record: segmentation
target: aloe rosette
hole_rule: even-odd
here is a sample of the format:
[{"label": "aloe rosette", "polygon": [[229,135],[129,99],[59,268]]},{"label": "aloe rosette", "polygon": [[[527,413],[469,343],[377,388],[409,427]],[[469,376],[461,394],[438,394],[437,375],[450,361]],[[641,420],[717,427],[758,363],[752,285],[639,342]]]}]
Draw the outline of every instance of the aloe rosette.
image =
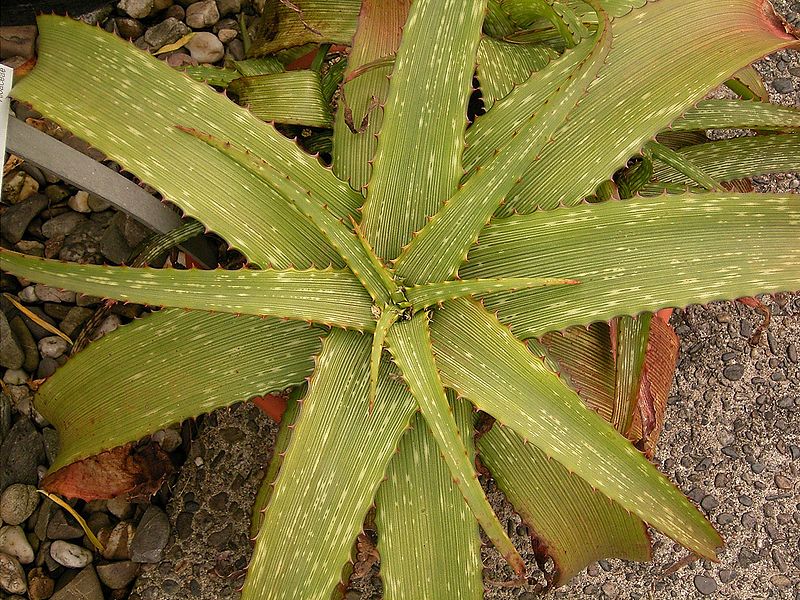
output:
[{"label": "aloe rosette", "polygon": [[[89,142],[245,254],[251,267],[237,271],[152,269],[68,264],[1,251],[2,268],[32,280],[115,299],[165,307],[80,351],[38,390],[36,408],[60,430],[61,450],[47,481],[57,490],[60,471],[170,424],[263,393],[309,384],[304,397],[285,419],[280,454],[263,485],[254,514],[255,548],[242,593],[244,599],[327,599],[340,582],[365,516],[374,502],[385,598],[482,598],[480,528],[521,577],[527,567],[483,494],[475,469],[476,452],[535,535],[537,558],[553,558],[552,580],[559,584],[603,555],[646,561],[650,552],[645,523],[702,556],[713,559],[723,540],[703,516],[650,462],[677,349],[673,333],[653,312],[670,307],[800,288],[800,201],[796,196],[729,191],[728,180],[797,168],[799,111],[751,99],[702,101],[708,90],[726,81],[745,98],[760,93],[750,62],[798,41],[762,0],[615,0],[595,1],[443,0],[305,2],[298,13],[280,4],[277,35],[253,49],[274,55],[221,70],[204,67],[192,73],[264,107],[262,117],[332,129],[332,169],[232,100],[98,29],[58,17],[41,17],[38,63],[12,94]],[[309,43],[324,45],[312,69],[299,75],[282,71],[291,49]],[[705,129],[746,126],[760,133],[742,141],[709,142]],[[348,63],[319,70],[330,43],[351,44]],[[307,101],[274,112],[261,94],[284,97],[292,84]],[[488,110],[469,124],[466,118],[475,75]],[[475,441],[475,407],[495,420]]]}]

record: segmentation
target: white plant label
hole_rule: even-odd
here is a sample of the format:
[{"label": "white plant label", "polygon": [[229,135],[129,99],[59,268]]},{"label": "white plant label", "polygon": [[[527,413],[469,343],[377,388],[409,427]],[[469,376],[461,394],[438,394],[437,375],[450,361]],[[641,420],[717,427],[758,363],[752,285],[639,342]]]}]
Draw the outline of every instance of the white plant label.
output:
[{"label": "white plant label", "polygon": [[[6,137],[7,137],[8,122],[10,111],[10,93],[12,85],[13,75],[13,69],[4,65],[0,64],[0,154],[5,162]],[[0,171],[0,185],[2,185],[2,171]]]}]

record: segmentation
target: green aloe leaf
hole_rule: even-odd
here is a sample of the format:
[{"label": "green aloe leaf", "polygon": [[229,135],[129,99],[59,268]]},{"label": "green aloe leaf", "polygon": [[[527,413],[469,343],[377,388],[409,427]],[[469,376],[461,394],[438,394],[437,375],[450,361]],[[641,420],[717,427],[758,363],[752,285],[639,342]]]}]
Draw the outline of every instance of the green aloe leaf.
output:
[{"label": "green aloe leaf", "polygon": [[129,302],[210,311],[297,319],[361,330],[372,329],[375,323],[371,313],[372,302],[357,279],[348,271],[322,270],[206,270],[194,269],[186,270],[114,267],[86,264],[73,264],[0,250],[0,264],[4,270],[56,287]]},{"label": "green aloe leaf", "polygon": [[187,419],[253,396],[299,384],[312,372],[314,355],[320,350],[319,332],[302,323],[173,309],[158,312],[136,321],[105,337],[74,356],[38,389],[35,408],[59,430],[60,451],[50,470],[55,471],[71,463],[138,439],[152,432]]},{"label": "green aloe leaf", "polygon": [[759,73],[750,64],[736,72],[725,84],[730,89],[744,100],[754,100],[764,102],[769,102],[769,94]]},{"label": "green aloe leaf", "polygon": [[346,81],[342,86],[334,126],[333,151],[333,169],[339,178],[350,182],[352,188],[362,190],[369,180],[372,168],[371,163],[377,144],[377,136],[383,123],[383,106],[388,94],[391,62],[371,69],[367,67],[396,54],[402,35],[402,29],[408,14],[410,0],[399,0],[388,2],[381,0],[363,0],[345,74]]},{"label": "green aloe leaf", "polygon": [[[412,5],[396,58],[366,200],[363,208],[362,229],[382,259],[394,259],[411,237],[455,190],[462,173],[460,158],[463,150],[467,103],[472,89],[471,85],[486,0],[416,0]],[[425,152],[409,152],[413,148],[426,148]]]},{"label": "green aloe leaf", "polygon": [[232,81],[241,77],[241,73],[235,69],[215,67],[211,65],[199,65],[197,66],[187,66],[181,70],[195,80],[210,85],[218,87],[226,88]]},{"label": "green aloe leaf", "polygon": [[327,600],[340,579],[343,565],[350,559],[351,548],[389,463],[416,407],[414,399],[385,362],[382,368],[374,414],[368,415],[368,378],[370,343],[368,338],[357,333],[334,330],[325,340],[285,456],[266,510],[242,593],[243,600],[313,600]]},{"label": "green aloe leaf", "polygon": [[[650,141],[645,145],[644,150],[655,158],[659,160],[664,164],[676,170],[687,177],[691,181],[696,182],[706,189],[718,191],[722,189],[720,185],[715,179],[696,164],[684,153],[673,150],[666,146],[656,141]],[[651,164],[650,175],[654,172]]]},{"label": "green aloe leaf", "polygon": [[[770,173],[800,171],[800,135],[790,134],[732,138],[685,147],[677,151],[679,155],[715,179],[726,181]],[[672,183],[683,183],[692,181],[685,174],[678,172],[669,165],[662,164],[655,167],[654,175],[657,180]]]},{"label": "green aloe leaf", "polygon": [[615,429],[623,435],[627,434],[631,426],[639,397],[642,372],[644,367],[647,351],[652,313],[643,313],[637,317],[623,316],[612,322],[612,335],[616,334],[616,372],[615,390],[612,413],[610,422]]},{"label": "green aloe leaf", "polygon": [[468,399],[574,474],[654,527],[702,556],[714,559],[722,540],[714,529],[676,488],[648,462],[646,458],[599,416],[585,407],[577,395],[489,313],[467,300],[457,300],[448,303],[436,312],[431,330],[434,352],[444,383]]},{"label": "green aloe leaf", "polygon": [[699,102],[696,106],[685,113],[670,125],[670,131],[686,131],[735,128],[788,131],[800,129],[800,109],[793,107],[746,100],[707,100]]},{"label": "green aloe leaf", "polygon": [[[299,211],[250,173],[200,140],[192,140],[174,127],[178,124],[203,130],[223,140],[233,140],[253,154],[269,160],[272,167],[306,187],[316,189],[319,198],[336,216],[354,215],[362,197],[272,127],[232,103],[221,94],[150,57],[128,43],[100,29],[62,17],[42,16],[39,20],[40,39],[36,69],[14,86],[14,97],[32,105],[160,191],[168,199],[242,251],[252,263],[279,267],[342,264],[337,254]],[[230,218],[234,215],[248,214],[248,219]]]},{"label": "green aloe leaf", "polygon": [[370,379],[369,402],[369,411],[371,415],[372,413],[377,392],[380,365],[385,341],[388,333],[393,324],[398,320],[401,314],[398,310],[392,308],[386,307],[382,311],[376,322],[375,329],[373,336],[370,357]]},{"label": "green aloe leaf", "polygon": [[565,120],[596,76],[611,46],[609,23],[606,18],[598,29],[597,34],[588,45],[580,47],[580,53],[584,58],[566,80],[562,90],[547,101],[538,112],[531,115],[516,135],[493,160],[466,182],[431,219],[429,223],[418,233],[396,261],[395,266],[398,276],[407,282],[423,283],[451,278],[462,263],[470,246],[474,243],[482,229],[527,167],[539,160],[539,154],[549,142],[553,133]]},{"label": "green aloe leaf", "polygon": [[484,279],[449,281],[414,286],[405,289],[406,298],[415,310],[421,310],[450,299],[481,294],[485,294],[555,285],[571,285],[578,284],[578,280],[551,278],[514,278],[510,279]]},{"label": "green aloe leaf", "polygon": [[486,110],[490,109],[497,99],[505,97],[514,87],[528,79],[532,73],[541,70],[552,60],[558,57],[557,53],[547,46],[530,44],[515,44],[487,37],[483,37],[478,49],[476,72],[479,82],[484,106]]},{"label": "green aloe leaf", "polygon": [[642,521],[602,494],[530,443],[526,444],[513,430],[496,424],[477,441],[482,461],[532,533],[537,559],[552,558],[554,566],[553,584],[557,586],[563,584],[594,561],[608,557],[617,557],[629,560],[645,561],[650,559],[650,544],[646,529]]},{"label": "green aloe leaf", "polygon": [[[402,437],[398,453],[390,463],[386,480],[379,489],[376,498],[376,523],[379,535],[378,546],[381,557],[381,576],[385,600],[416,600],[423,598],[442,600],[483,600],[481,545],[478,526],[441,455],[439,448],[422,416],[418,413],[412,420],[411,430]],[[452,410],[472,462],[474,456],[473,429],[473,407],[468,401],[455,398],[449,393]]]},{"label": "green aloe leaf", "polygon": [[299,70],[249,77],[240,77],[230,82],[227,89],[237,97],[239,103],[260,119],[264,121],[324,128],[332,126],[332,115],[322,93],[319,73],[309,70]]},{"label": "green aloe leaf", "polygon": [[254,40],[248,52],[248,56],[261,56],[308,44],[334,43],[349,45],[354,33],[361,3],[361,0],[283,0],[275,2],[267,2],[261,17],[254,28]]},{"label": "green aloe leaf", "polygon": [[564,40],[568,48],[574,47],[582,38],[587,36],[588,32],[580,19],[573,9],[567,3],[551,0],[503,0],[502,7],[512,20],[520,27],[524,29],[529,28],[542,18],[547,19],[556,29]]},{"label": "green aloe leaf", "polygon": [[[515,211],[526,213],[537,208],[554,208],[562,204],[575,204],[592,193],[599,183],[610,178],[649,139],[666,127],[717,84],[721,83],[738,69],[775,50],[798,46],[798,40],[786,32],[765,1],[735,0],[724,4],[705,0],[658,0],[613,21],[612,32],[615,41],[602,72],[537,162],[527,171],[520,184],[515,187],[499,214],[507,215]],[[500,108],[501,114],[492,119],[494,126],[502,128],[499,139],[505,140],[522,125],[516,105],[523,93],[512,92],[505,103],[498,103],[484,118]],[[606,118],[614,111],[624,110],[625,119]]]},{"label": "green aloe leaf", "polygon": [[721,193],[666,196],[591,204],[499,220],[488,226],[459,274],[463,277],[573,276],[581,285],[494,294],[483,299],[487,309],[498,312],[520,339],[539,336],[550,331],[622,315],[742,296],[797,289],[800,278],[800,249],[795,241],[800,237],[800,200],[797,196]]},{"label": "green aloe leaf", "polygon": [[493,511],[482,489],[448,401],[433,358],[428,328],[428,315],[421,311],[410,320],[396,324],[390,331],[388,337],[389,349],[413,395],[456,484],[475,517],[488,537],[518,575],[525,573],[524,562]]},{"label": "green aloe leaf", "polygon": [[392,294],[397,292],[397,287],[368,244],[361,243],[358,235],[351,231],[323,205],[315,201],[317,195],[309,189],[304,189],[289,176],[283,176],[272,168],[265,162],[229,142],[225,142],[203,132],[183,128],[187,133],[206,142],[257,176],[291,202],[312,221],[330,243],[339,253],[352,272],[362,283],[373,299],[383,304],[388,302]]}]

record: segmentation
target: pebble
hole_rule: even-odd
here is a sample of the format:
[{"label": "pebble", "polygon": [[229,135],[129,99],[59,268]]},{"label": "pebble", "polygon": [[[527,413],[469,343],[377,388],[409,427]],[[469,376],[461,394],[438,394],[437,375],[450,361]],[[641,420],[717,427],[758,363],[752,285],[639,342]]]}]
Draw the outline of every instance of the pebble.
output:
[{"label": "pebble", "polygon": [[68,206],[74,211],[81,213],[88,213],[92,212],[89,203],[89,193],[85,191],[79,191],[69,199]]},{"label": "pebble", "polygon": [[216,0],[217,7],[220,15],[224,17],[225,16],[241,12],[242,4],[242,0]]},{"label": "pebble", "polygon": [[77,545],[61,540],[52,541],[50,548],[50,556],[58,563],[63,566],[70,568],[83,568],[90,564],[93,559],[92,551]]},{"label": "pebble", "polygon": [[28,576],[28,593],[30,600],[44,600],[51,597],[53,593],[55,585],[55,581],[46,574],[44,568],[38,567],[31,570]]},{"label": "pebble", "polygon": [[5,373],[2,378],[5,383],[12,385],[20,385],[25,384],[28,378],[27,374],[24,370],[20,369],[7,369]]},{"label": "pebble", "polygon": [[79,224],[86,221],[86,217],[78,213],[70,211],[47,220],[42,226],[42,234],[47,238],[63,238],[70,234]]},{"label": "pebble", "polygon": [[69,345],[66,340],[58,336],[49,336],[39,340],[38,346],[41,354],[44,357],[56,359],[65,353]]},{"label": "pebble", "polygon": [[787,78],[777,78],[772,81],[772,85],[777,92],[782,93],[790,93],[794,91],[794,85],[791,79]]},{"label": "pebble", "polygon": [[27,585],[23,568],[15,558],[6,554],[0,552],[0,589],[12,594],[24,594],[27,590]]},{"label": "pebble", "polygon": [[96,340],[117,329],[122,323],[120,317],[117,315],[112,314],[107,317],[103,321],[95,331],[92,337],[92,340]]},{"label": "pebble", "polygon": [[126,13],[131,17],[138,19],[146,17],[152,12],[154,3],[153,0],[121,0],[118,4],[118,8]]},{"label": "pebble", "polygon": [[134,578],[138,572],[139,565],[131,561],[121,561],[97,566],[97,574],[102,582],[104,584],[111,589],[121,589],[128,585]]},{"label": "pebble", "polygon": [[0,530],[0,552],[14,557],[22,564],[29,564],[33,562],[34,558],[34,552],[27,538],[23,529],[17,525],[5,525]]},{"label": "pebble", "polygon": [[721,569],[718,574],[720,581],[724,584],[726,584],[733,580],[736,576],[736,572],[729,569]]},{"label": "pebble", "polygon": [[59,365],[56,360],[48,357],[44,357],[38,366],[36,373],[36,379],[43,379],[51,376],[56,370]]},{"label": "pebble", "polygon": [[12,525],[18,525],[22,523],[31,516],[38,506],[40,497],[35,486],[16,483],[7,487],[2,493],[0,497],[0,518],[5,524]]},{"label": "pebble", "polygon": [[231,29],[222,29],[217,32],[217,36],[220,41],[224,44],[228,43],[235,39],[238,35],[238,31]]},{"label": "pebble", "polygon": [[38,193],[33,195],[24,201],[9,207],[5,211],[0,222],[0,234],[10,242],[15,243],[19,242],[32,220],[43,210],[48,206],[49,201],[47,197]]},{"label": "pebble", "polygon": [[131,523],[123,521],[119,523],[110,530],[106,527],[99,532],[97,537],[104,547],[103,557],[109,560],[128,560],[131,556],[130,552],[131,542],[136,532],[135,526]]},{"label": "pebble", "polygon": [[134,513],[134,505],[130,503],[124,495],[121,495],[107,501],[106,508],[111,514],[122,520],[132,517]]},{"label": "pebble", "polygon": [[203,1],[193,3],[186,8],[186,14],[185,19],[188,26],[194,29],[201,29],[210,27],[220,19],[220,14],[215,0],[201,0]]},{"label": "pebble", "polygon": [[169,17],[163,21],[147,29],[144,35],[144,41],[149,45],[155,48],[160,48],[168,44],[173,43],[191,31],[184,23],[173,17]]},{"label": "pebble", "polygon": [[100,582],[94,569],[92,566],[87,566],[73,579],[69,583],[54,594],[50,600],[103,600],[103,594]]},{"label": "pebble", "polygon": [[76,293],[72,291],[64,290],[42,284],[35,284],[35,292],[36,296],[40,301],[58,303],[74,303],[76,298]]},{"label": "pebble", "polygon": [[774,480],[776,487],[782,490],[789,490],[793,489],[793,485],[791,479],[785,475],[779,474],[775,474]]},{"label": "pebble", "polygon": [[0,311],[0,366],[12,369],[17,369],[21,367],[24,361],[25,356],[23,351],[12,332],[6,315]]},{"label": "pebble", "polygon": [[47,527],[47,538],[51,540],[64,540],[80,538],[84,535],[82,528],[71,518],[67,519],[65,512],[59,509],[55,511],[51,517]]},{"label": "pebble", "polygon": [[770,579],[770,583],[774,586],[779,589],[783,589],[788,588],[791,584],[791,580],[784,575],[777,574],[779,575],[773,575]]},{"label": "pebble", "polygon": [[718,586],[715,580],[710,577],[702,575],[696,575],[693,580],[695,587],[701,594],[706,595],[714,594],[717,590]]},{"label": "pebble", "polygon": [[[141,36],[144,32],[144,27],[141,22],[132,18],[120,17],[115,19],[114,20],[114,25],[119,36],[128,40],[132,40]],[[86,198],[86,208],[89,210],[81,210],[78,212],[91,212],[91,208],[88,203],[88,192]]]},{"label": "pebble", "polygon": [[739,364],[731,364],[723,369],[723,376],[727,379],[731,381],[737,381],[742,378],[744,373],[744,369],[743,365]]},{"label": "pebble", "polygon": [[214,63],[222,59],[225,53],[224,45],[213,33],[207,32],[197,32],[191,40],[185,46],[190,53],[192,57],[200,63]]},{"label": "pebble", "polygon": [[37,468],[45,459],[44,448],[42,438],[33,423],[28,417],[22,416],[14,424],[0,447],[0,488],[4,488],[13,483],[20,483],[34,485],[38,482]]},{"label": "pebble", "polygon": [[706,495],[701,502],[701,507],[707,511],[711,511],[719,506],[719,502],[716,498],[710,495]]},{"label": "pebble", "polygon": [[39,300],[36,294],[35,289],[35,285],[29,285],[24,288],[19,292],[18,296],[23,302],[30,303],[38,302]]},{"label": "pebble", "polygon": [[18,315],[9,320],[10,327],[15,337],[25,356],[22,367],[26,372],[31,373],[35,371],[38,366],[40,359],[37,343],[22,317]]},{"label": "pebble", "polygon": [[150,505],[145,512],[139,524],[130,547],[131,561],[142,563],[156,563],[160,561],[170,533],[170,525],[167,515],[158,507]]},{"label": "pebble", "polygon": [[92,309],[85,308],[77,306],[73,306],[69,310],[67,314],[59,325],[59,329],[67,335],[68,337],[75,338],[84,324],[89,320],[94,313]]},{"label": "pebble", "polygon": [[158,443],[165,452],[169,453],[177,449],[182,444],[181,433],[173,429],[166,429],[164,430],[160,430],[152,434],[151,438],[154,442]]}]

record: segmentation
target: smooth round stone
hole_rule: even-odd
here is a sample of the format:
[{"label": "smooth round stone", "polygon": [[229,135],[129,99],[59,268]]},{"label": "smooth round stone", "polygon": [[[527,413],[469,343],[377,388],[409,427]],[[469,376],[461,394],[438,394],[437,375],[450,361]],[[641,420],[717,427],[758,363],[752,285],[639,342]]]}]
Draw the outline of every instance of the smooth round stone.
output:
[{"label": "smooth round stone", "polygon": [[139,565],[131,561],[120,561],[98,566],[96,570],[99,578],[105,585],[111,589],[121,589],[128,585],[138,573]]},{"label": "smooth round stone", "polygon": [[4,553],[0,552],[0,589],[11,594],[24,594],[27,590],[27,583],[25,577],[25,573],[21,565],[15,558]]},{"label": "smooth round stone", "polygon": [[16,483],[6,488],[0,497],[0,518],[5,524],[12,525],[18,525],[24,522],[34,511],[37,507],[40,499],[35,487],[31,485]]},{"label": "smooth round stone", "polygon": [[68,344],[65,340],[58,336],[49,336],[39,340],[38,345],[40,352],[43,357],[55,359],[63,355],[66,350],[67,350]]},{"label": "smooth round stone", "polygon": [[190,53],[192,57],[200,63],[214,63],[224,58],[225,50],[223,43],[212,33],[208,32],[197,32],[187,44],[185,47]]},{"label": "smooth round stone", "polygon": [[61,565],[70,568],[83,568],[92,562],[93,558],[92,552],[87,549],[77,545],[60,540],[56,540],[51,544],[50,551],[51,558]]},{"label": "smooth round stone", "polygon": [[188,26],[194,29],[200,29],[212,26],[220,19],[220,14],[215,0],[203,0],[192,4],[186,8],[186,15],[185,19]]},{"label": "smooth round stone", "polygon": [[13,385],[22,385],[27,381],[28,377],[27,373],[21,369],[8,369],[3,376],[3,381],[8,384]]},{"label": "smooth round stone", "polygon": [[32,548],[22,528],[17,525],[7,525],[0,528],[0,552],[4,553],[15,558],[22,564],[29,564],[33,562],[35,556]]},{"label": "smooth round stone", "polygon": [[696,575],[694,578],[694,584],[696,588],[701,594],[705,595],[709,595],[714,594],[717,590],[718,586],[716,582],[713,578],[707,576],[701,575]]},{"label": "smooth round stone", "polygon": [[93,211],[89,205],[89,194],[85,191],[79,191],[69,199],[68,206],[73,210],[80,213],[89,213]]}]

